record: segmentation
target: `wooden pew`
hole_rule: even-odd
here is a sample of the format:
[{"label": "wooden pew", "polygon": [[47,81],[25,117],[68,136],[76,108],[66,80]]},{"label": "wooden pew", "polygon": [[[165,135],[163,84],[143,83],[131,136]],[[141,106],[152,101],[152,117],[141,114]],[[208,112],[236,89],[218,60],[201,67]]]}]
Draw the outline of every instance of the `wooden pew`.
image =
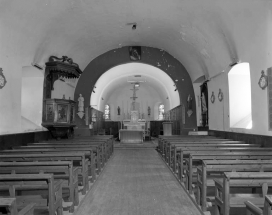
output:
[{"label": "wooden pew", "polygon": [[263,211],[262,209],[258,207],[254,204],[252,202],[248,201],[245,202],[246,208],[246,215],[272,215],[272,196],[270,195],[266,195],[265,198],[264,206],[263,207]]},{"label": "wooden pew", "polygon": [[16,200],[16,198],[1,198],[0,196],[0,207],[2,208],[6,208],[8,212],[8,214],[13,215],[33,215],[34,207],[35,207],[35,203],[33,203],[29,204],[22,209],[23,210],[18,211]]},{"label": "wooden pew", "polygon": [[90,163],[87,167],[88,167],[91,173],[92,179],[91,177],[91,182],[94,182],[96,179],[95,163],[95,159],[91,148],[77,148],[74,147],[70,148],[53,148],[35,149],[22,149],[4,150],[0,151],[0,155],[15,154],[35,154],[39,153],[44,154],[54,154],[52,153],[60,154],[68,152],[82,152],[84,153],[86,158],[89,159]]},{"label": "wooden pew", "polygon": [[68,188],[69,197],[68,201],[72,203],[65,206],[68,207],[70,212],[74,212],[74,206],[77,206],[79,204],[78,185],[78,167],[73,167],[72,161],[48,161],[44,162],[40,161],[41,162],[0,162],[0,174],[40,174],[38,173],[47,174],[54,174],[54,180],[63,180],[62,188],[67,190]]},{"label": "wooden pew", "polygon": [[[49,211],[49,215],[63,215],[62,198],[62,180],[55,181],[53,174],[10,174],[8,175],[0,175],[0,192],[7,192],[7,196],[9,196],[16,199],[18,207],[24,207],[30,203],[35,203],[35,208],[40,209],[45,209]],[[32,191],[35,190],[44,190],[43,195],[28,195],[24,193],[27,191]],[[15,191],[20,191],[21,196],[18,196],[18,192]],[[44,195],[47,195],[45,199]]]},{"label": "wooden pew", "polygon": [[88,160],[83,152],[64,152],[62,153],[51,153],[39,154],[41,153],[35,154],[30,154],[24,153],[20,154],[10,154],[0,155],[0,161],[5,162],[12,162],[16,161],[16,162],[37,161],[72,161],[74,167],[78,167],[79,168],[79,172],[77,173],[81,176],[82,180],[82,183],[83,187],[82,194],[86,194],[87,190],[89,190],[88,175],[89,168],[88,167]]},{"label": "wooden pew", "polygon": [[[41,144],[35,145],[37,144],[31,144],[33,145],[23,146],[19,146],[15,147],[11,150],[13,150],[13,154],[15,149],[16,153],[19,149],[19,151],[26,151],[34,149],[37,150],[41,149],[42,150],[46,150],[50,149],[56,151],[89,151],[91,156],[92,155],[93,155],[93,160],[98,170],[98,175],[101,171],[104,164],[102,157],[103,155],[100,154],[104,152],[101,149],[101,145],[97,145],[91,146],[88,144],[89,145],[71,144],[63,144],[65,145],[59,144]],[[89,157],[91,161],[92,158],[90,157]],[[3,152],[1,151],[0,151],[1,154]],[[92,153],[95,152],[97,153]]]},{"label": "wooden pew", "polygon": [[214,183],[213,179],[218,178],[222,178],[225,171],[226,172],[233,172],[231,171],[240,172],[254,172],[252,171],[261,172],[272,172],[272,160],[202,160],[202,167],[197,167],[197,199],[197,204],[201,205],[202,211],[206,211],[207,207],[207,187],[214,187]]},{"label": "wooden pew", "polygon": [[107,162],[107,161],[112,154],[113,152],[113,142],[111,140],[97,139],[90,139],[84,138],[86,139],[73,139],[57,141],[49,141],[38,143],[33,143],[36,144],[53,143],[51,144],[59,143],[63,143],[74,144],[81,143],[79,144],[88,143],[89,145],[102,144],[103,146],[103,150],[107,156],[105,158],[105,162]]},{"label": "wooden pew", "polygon": [[[244,151],[246,152],[238,151],[231,152],[229,151],[217,151],[213,150],[212,152],[210,151],[193,151],[188,153],[190,154],[185,154],[185,158],[184,160],[180,153],[180,155],[177,162],[178,166],[178,175],[180,180],[182,181],[182,177],[186,177],[186,187],[189,191],[190,194],[192,194],[192,185],[193,173],[193,169],[194,167],[195,171],[197,166],[201,166],[203,160],[253,160],[251,159],[267,160],[272,158],[272,152],[262,151]],[[182,163],[185,162],[185,165]]]},{"label": "wooden pew", "polygon": [[[215,215],[219,215],[219,210],[224,215],[230,215],[230,207],[245,207],[244,201],[250,201],[258,207],[262,207],[264,203],[265,195],[267,196],[268,186],[272,185],[272,172],[262,172],[264,173],[256,172],[228,172],[223,174],[223,179],[214,179],[215,185]],[[252,193],[248,194],[239,192],[234,194],[231,188],[261,188],[262,193],[258,194],[256,193],[252,194]]]},{"label": "wooden pew", "polygon": [[[191,144],[192,146],[196,144],[245,144],[245,142],[243,141],[235,141],[227,140],[229,141],[223,140],[207,140],[203,141],[203,140],[201,141],[196,141],[192,142],[188,141],[180,142],[164,142],[162,145],[162,153],[165,154],[167,153],[167,151],[171,150],[171,146],[179,146],[177,145],[185,143],[187,144]],[[257,145],[258,147],[261,145]]]},{"label": "wooden pew", "polygon": [[[190,145],[192,144],[176,144],[172,146],[173,145],[169,144],[170,145],[167,150],[165,154],[165,160],[171,167],[170,163],[172,160],[173,158],[173,163],[175,163],[174,159],[175,160],[177,156],[177,153],[181,153],[182,149],[184,151],[197,150],[202,151],[206,149],[206,151],[221,148],[225,149],[223,148],[233,149],[233,150],[237,149],[236,151],[244,149],[247,150],[255,150],[255,149],[263,151],[262,150],[264,149],[259,146],[261,145],[253,144],[236,144],[216,143],[205,143]],[[176,168],[173,164],[173,170],[175,173]]]},{"label": "wooden pew", "polygon": [[[112,154],[111,146],[107,146],[106,142],[99,142],[81,141],[76,142],[74,141],[64,141],[60,140],[62,141],[50,141],[38,143],[31,143],[27,145],[30,146],[46,146],[44,145],[51,146],[82,146],[80,147],[89,146],[93,146],[94,148],[94,152],[98,153],[97,157],[100,158],[102,167],[102,169],[109,158]],[[96,147],[98,148],[95,148]]]},{"label": "wooden pew", "polygon": [[221,142],[228,141],[230,143],[246,143],[243,141],[234,141],[230,139],[225,139],[213,138],[215,137],[210,138],[206,137],[207,138],[191,138],[173,139],[161,139],[158,144],[160,152],[163,152],[166,144],[169,143],[189,143],[193,144],[196,143],[211,142],[215,142],[219,141]]},{"label": "wooden pew", "polygon": [[[169,166],[171,167],[171,164],[172,164],[173,168],[173,170],[176,174],[177,163],[177,159],[180,158],[180,160],[182,160],[189,157],[189,154],[196,154],[203,153],[216,152],[220,153],[227,152],[246,152],[244,151],[253,152],[267,152],[267,149],[271,149],[269,148],[249,147],[234,147],[236,148],[228,147],[221,147],[220,145],[217,147],[208,147],[208,145],[205,147],[186,147],[182,149],[180,147],[178,151],[176,146],[174,149],[173,158],[173,160],[170,152],[169,155],[170,157],[166,160]],[[179,164],[182,166],[183,164],[184,163]],[[169,162],[173,162],[173,164],[171,163],[169,163]],[[184,169],[181,166],[182,170]]]}]

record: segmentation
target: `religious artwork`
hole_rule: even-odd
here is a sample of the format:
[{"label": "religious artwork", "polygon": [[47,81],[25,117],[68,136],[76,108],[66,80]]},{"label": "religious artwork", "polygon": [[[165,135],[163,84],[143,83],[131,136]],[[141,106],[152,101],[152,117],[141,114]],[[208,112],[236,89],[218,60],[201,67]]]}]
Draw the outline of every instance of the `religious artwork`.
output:
[{"label": "religious artwork", "polygon": [[141,46],[132,46],[130,47],[129,48],[129,55],[131,60],[136,61],[141,60]]},{"label": "religious artwork", "polygon": [[67,117],[68,105],[58,105],[57,112],[58,110],[58,120],[56,121],[61,122],[67,122]]},{"label": "religious artwork", "polygon": [[84,115],[84,98],[81,93],[80,95],[79,93],[78,104],[78,113],[77,113],[80,118],[82,119]]},{"label": "religious artwork", "polygon": [[215,101],[215,96],[213,91],[211,97],[211,102],[214,103]]},{"label": "religious artwork", "polygon": [[221,89],[219,89],[218,98],[219,101],[221,102],[223,99],[223,91],[222,93]]},{"label": "religious artwork", "polygon": [[266,75],[265,76],[263,69],[261,72],[261,76],[258,83],[261,89],[263,90],[267,87],[268,83],[268,79]]},{"label": "religious artwork", "polygon": [[205,97],[204,93],[202,92],[201,98],[202,108],[202,113],[206,113],[208,109],[207,108]]},{"label": "religious artwork", "polygon": [[147,111],[148,111],[148,115],[149,117],[151,113],[151,109],[149,105]]},{"label": "religious artwork", "polygon": [[7,82],[5,77],[3,73],[3,69],[1,67],[0,70],[0,89],[1,89],[5,86]]},{"label": "religious artwork", "polygon": [[120,115],[120,107],[118,106],[117,110],[117,114]]},{"label": "religious artwork", "polygon": [[193,99],[191,95],[189,93],[187,100],[187,114],[189,118],[191,116],[193,112],[192,107],[192,101]]},{"label": "religious artwork", "polygon": [[51,104],[47,105],[46,106],[46,121],[52,121],[53,123],[54,119],[53,105]]},{"label": "religious artwork", "polygon": [[[75,106],[71,105],[70,114],[70,122],[73,123],[74,121],[74,107]],[[69,100],[70,100],[70,99],[69,98]]]}]

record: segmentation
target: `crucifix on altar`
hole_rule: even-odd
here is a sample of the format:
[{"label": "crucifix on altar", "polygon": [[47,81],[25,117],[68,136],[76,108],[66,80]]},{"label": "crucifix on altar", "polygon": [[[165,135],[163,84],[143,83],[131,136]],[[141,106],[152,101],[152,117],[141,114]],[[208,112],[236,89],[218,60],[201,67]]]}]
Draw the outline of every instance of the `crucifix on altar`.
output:
[{"label": "crucifix on altar", "polygon": [[135,123],[138,122],[138,114],[139,116],[138,111],[138,107],[136,107],[137,105],[136,100],[138,97],[136,96],[136,92],[138,89],[136,88],[136,84],[134,84],[133,87],[133,89],[131,89],[133,92],[133,96],[129,98],[133,99],[132,100],[131,111],[131,121]]}]

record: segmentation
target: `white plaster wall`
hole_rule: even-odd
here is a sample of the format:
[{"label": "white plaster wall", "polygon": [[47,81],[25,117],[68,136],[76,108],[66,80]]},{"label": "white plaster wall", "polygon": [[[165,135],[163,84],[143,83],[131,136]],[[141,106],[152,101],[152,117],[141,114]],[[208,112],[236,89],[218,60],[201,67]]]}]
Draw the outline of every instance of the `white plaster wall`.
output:
[{"label": "white plaster wall", "polygon": [[41,126],[42,120],[42,116],[43,94],[43,87],[42,89],[44,78],[44,71],[39,70],[31,66],[25,66],[22,70],[22,79],[21,102],[21,117],[22,115],[21,124],[21,132],[26,132],[42,130],[47,130]]}]

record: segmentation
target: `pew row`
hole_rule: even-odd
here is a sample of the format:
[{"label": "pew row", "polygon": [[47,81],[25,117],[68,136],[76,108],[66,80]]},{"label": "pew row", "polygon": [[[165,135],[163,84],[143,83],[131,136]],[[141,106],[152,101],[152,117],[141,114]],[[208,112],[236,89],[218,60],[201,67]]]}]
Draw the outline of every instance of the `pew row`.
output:
[{"label": "pew row", "polygon": [[258,207],[254,204],[252,202],[248,201],[245,202],[246,208],[246,215],[272,215],[272,196],[270,195],[266,195],[265,198],[264,206],[263,207],[263,211],[262,209]]},{"label": "pew row", "polygon": [[197,171],[196,192],[197,190],[196,199],[198,204],[201,205],[202,211],[207,211],[207,198],[212,199],[214,196],[208,196],[207,193],[208,188],[214,188],[214,183],[213,179],[223,178],[224,172],[261,172],[272,172],[272,160],[202,160],[202,167],[197,167]]},{"label": "pew row", "polygon": [[0,162],[0,175],[7,174],[53,174],[55,180],[62,180],[63,182],[62,186],[63,190],[63,195],[68,189],[68,203],[71,202],[71,204],[64,204],[68,207],[70,212],[74,212],[74,206],[78,206],[79,202],[78,185],[78,167],[73,167],[72,161],[49,161],[45,162],[39,161],[41,162]]},{"label": "pew row", "polygon": [[[223,174],[223,179],[214,179],[215,185],[215,209],[214,211],[215,215],[219,215],[220,213],[224,215],[229,215],[231,207],[245,207],[244,201],[249,201],[258,207],[262,207],[265,199],[265,195],[267,195],[268,187],[272,185],[272,172],[261,172],[263,173],[257,172],[228,172]],[[253,193],[247,193],[246,190],[237,191],[237,188],[243,188],[245,189],[260,188],[261,192],[252,194]],[[236,193],[232,188],[236,188]]]},{"label": "pew row", "polygon": [[83,189],[82,190],[82,194],[86,194],[87,190],[89,190],[89,181],[88,177],[89,167],[88,169],[89,162],[85,155],[85,153],[81,152],[64,152],[62,153],[49,153],[39,154],[41,153],[35,154],[34,153],[30,154],[27,153],[21,154],[16,153],[12,154],[5,154],[0,155],[0,161],[3,162],[12,162],[17,161],[15,162],[37,161],[41,162],[42,161],[72,161],[74,167],[78,167],[78,175],[79,175],[82,182]]},{"label": "pew row", "polygon": [[19,211],[18,210],[16,200],[16,198],[0,198],[0,207],[2,208],[6,208],[8,214],[13,215],[33,215],[34,207],[35,207],[35,203],[31,203],[29,204]]},{"label": "pew row", "polygon": [[[26,206],[30,203],[35,203],[35,209],[40,209],[49,211],[49,215],[63,215],[62,196],[62,180],[55,181],[53,174],[11,174],[9,175],[0,175],[0,191],[3,195],[2,196],[6,194],[8,197],[16,198],[17,205],[20,209]],[[42,195],[29,195],[28,191],[36,191],[39,190],[39,193],[42,193]]]},{"label": "pew row", "polygon": [[192,194],[193,188],[192,183],[193,185],[193,172],[197,173],[196,172],[196,168],[201,165],[203,160],[250,160],[255,159],[264,160],[268,160],[272,158],[272,152],[262,151],[245,151],[247,152],[239,151],[232,151],[234,152],[226,151],[218,151],[212,150],[214,151],[188,151],[189,154],[184,154],[183,156],[182,152],[179,157],[177,162],[178,168],[178,174],[179,178],[182,182],[185,177],[186,183],[186,187],[189,191],[190,194]]},{"label": "pew row", "polygon": [[96,169],[97,167],[98,175],[102,170],[104,163],[102,157],[103,155],[100,146],[80,145],[67,145],[69,144],[63,145],[58,145],[45,144],[41,145],[36,145],[24,146],[14,147],[14,149],[10,150],[6,150],[0,151],[0,155],[2,153],[10,152],[8,153],[19,153],[22,151],[34,152],[36,151],[41,152],[45,152],[50,150],[59,152],[64,151],[82,152],[82,151],[87,153],[87,156],[93,164],[93,168]]}]

